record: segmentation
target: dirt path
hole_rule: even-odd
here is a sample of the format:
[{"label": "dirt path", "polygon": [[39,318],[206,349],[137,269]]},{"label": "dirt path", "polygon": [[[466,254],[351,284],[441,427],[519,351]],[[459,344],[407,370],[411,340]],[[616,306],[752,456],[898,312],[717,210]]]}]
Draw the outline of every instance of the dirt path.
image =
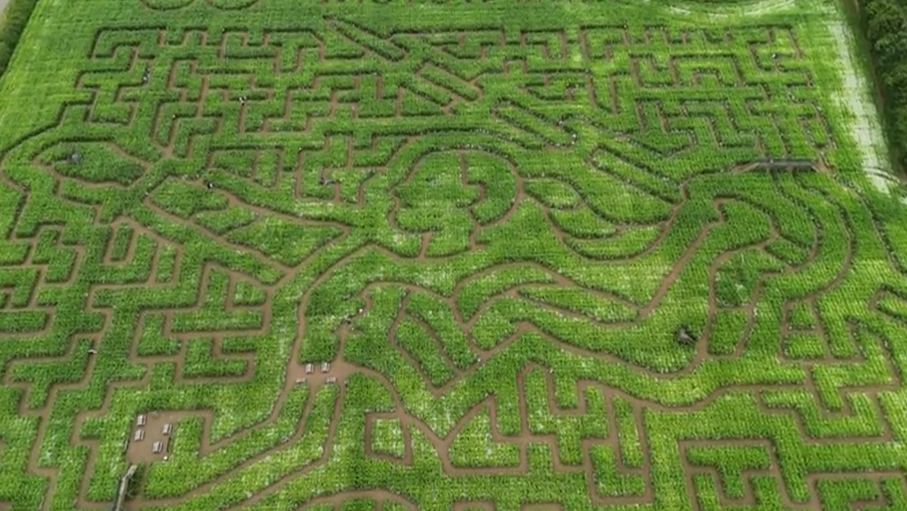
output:
[{"label": "dirt path", "polygon": [[[123,457],[129,463],[167,463],[169,442],[181,420],[196,419],[202,421],[198,457],[202,458],[273,425],[288,404],[292,389],[304,384],[310,391],[301,413],[306,418],[313,409],[316,391],[336,384],[337,392],[324,438],[320,457],[277,476],[234,507],[249,506],[263,502],[295,479],[327,464],[333,455],[343,406],[349,398],[345,386],[353,373],[365,374],[377,380],[389,393],[393,402],[393,411],[365,413],[362,437],[367,455],[407,466],[414,465],[413,437],[419,434],[437,455],[442,474],[453,477],[526,474],[530,469],[530,449],[544,445],[552,454],[551,471],[574,474],[585,482],[590,499],[597,505],[651,503],[654,498],[653,471],[658,469],[650,451],[657,431],[652,431],[651,414],[694,414],[702,412],[730,394],[747,394],[753,398],[754,406],[764,413],[790,415],[805,444],[869,443],[887,442],[896,438],[891,426],[884,418],[884,407],[878,394],[899,388],[902,382],[896,368],[889,360],[884,370],[891,376],[889,382],[852,386],[842,385],[837,391],[844,405],[837,410],[821,409],[821,389],[811,370],[820,364],[829,362],[830,357],[804,362],[790,362],[805,375],[797,384],[775,385],[735,384],[715,385],[696,395],[699,399],[684,406],[667,406],[667,398],[632,395],[631,390],[618,388],[592,379],[600,375],[586,375],[568,383],[567,391],[577,393],[577,406],[568,409],[558,404],[556,389],[563,391],[564,382],[551,361],[530,358],[513,372],[494,375],[496,385],[514,389],[517,409],[508,411],[520,415],[518,431],[504,434],[497,423],[505,414],[501,399],[493,392],[476,397],[466,404],[462,416],[452,418],[450,427],[443,431],[434,430],[424,415],[419,416],[407,394],[395,385],[395,376],[357,365],[347,359],[347,344],[354,333],[355,318],[332,317],[337,350],[333,359],[308,364],[300,362],[304,338],[317,320],[305,316],[320,289],[336,272],[366,256],[384,257],[393,264],[419,266],[433,264],[441,258],[431,256],[431,244],[442,238],[440,229],[408,234],[420,239],[418,250],[406,258],[376,243],[359,245],[345,254],[340,254],[292,298],[298,326],[295,332],[280,332],[282,345],[289,348],[287,367],[280,367],[282,377],[260,400],[271,404],[270,412],[255,423],[224,438],[212,441],[212,426],[216,418],[213,410],[151,410],[132,419]],[[468,314],[462,312],[457,301],[467,284],[521,264],[547,276],[555,286],[575,290],[604,301],[617,303],[635,313],[635,318],[609,324],[568,308],[539,301],[535,304],[564,318],[586,322],[596,328],[617,330],[637,327],[645,321],[656,319],[682,276],[687,272],[711,241],[710,235],[727,222],[723,207],[734,198],[722,197],[691,198],[689,181],[677,182],[681,197],[668,206],[666,217],[645,225],[659,227],[658,235],[637,252],[617,260],[595,261],[572,252],[583,264],[594,265],[638,263],[664,246],[673,228],[683,222],[684,207],[694,199],[717,210],[717,219],[697,226],[685,225],[688,233],[684,247],[673,247],[672,258],[650,280],[654,282],[650,295],[637,303],[607,288],[607,283],[596,289],[535,261],[495,261],[458,280],[448,294],[429,290],[409,282],[395,282],[375,277],[343,298],[361,300],[365,306],[354,316],[364,319],[379,310],[370,293],[378,286],[396,286],[406,292],[386,332],[388,349],[394,350],[423,377],[420,383],[435,399],[443,399],[487,376],[480,374],[493,358],[511,356],[515,350],[510,350],[525,335],[531,333],[565,356],[629,370],[649,381],[667,385],[694,380],[697,371],[714,358],[708,354],[708,345],[719,309],[717,294],[719,271],[723,264],[746,249],[764,250],[782,235],[774,217],[767,238],[747,247],[738,247],[715,256],[699,274],[699,292],[683,299],[705,301],[705,325],[680,369],[667,373],[633,365],[616,354],[581,347],[544,329],[534,317],[509,319],[513,328],[494,346],[485,350],[475,339],[483,317],[500,302],[525,299],[519,292],[532,284],[520,283],[483,295],[483,302]],[[317,250],[293,265],[276,261],[260,250],[231,243],[225,234],[202,229],[192,218],[183,218],[162,209],[147,198],[139,204],[157,218],[186,230],[194,229],[219,247],[226,247],[263,267],[277,271],[276,282],[254,283],[265,295],[259,304],[236,303],[234,295],[240,281],[249,281],[248,276],[208,259],[191,268],[185,261],[189,249],[168,240],[160,233],[133,219],[118,218],[113,227],[127,226],[133,231],[128,243],[115,252],[112,241],[96,259],[106,268],[124,268],[139,257],[138,238],[144,237],[154,240],[156,248],[150,262],[151,272],[144,282],[112,285],[102,284],[91,285],[85,294],[89,311],[103,315],[106,325],[115,312],[111,306],[95,306],[96,301],[104,292],[161,285],[170,290],[181,284],[198,287],[196,296],[180,306],[140,312],[125,358],[126,362],[142,369],[142,376],[126,382],[109,382],[101,407],[76,414],[70,444],[88,448],[88,457],[76,504],[81,508],[98,507],[87,499],[88,475],[99,471],[99,441],[82,439],[79,435],[86,420],[106,416],[111,412],[114,390],[129,387],[144,388],[150,385],[152,369],[159,364],[174,368],[173,382],[178,386],[196,383],[239,384],[253,382],[262,367],[256,367],[257,358],[250,352],[228,353],[224,348],[225,339],[246,336],[265,337],[273,332],[277,318],[272,317],[276,294],[321,253]],[[252,96],[233,97],[227,89],[212,90],[210,76],[199,79],[199,91],[192,91],[187,83],[177,83],[178,67],[172,66],[168,76],[161,78],[166,89],[178,92],[179,102],[166,104],[155,112],[151,132],[163,136],[153,142],[164,157],[181,157],[202,146],[193,140],[201,135],[192,131],[204,122],[212,121],[215,131],[233,129],[237,136],[277,136],[275,124],[294,122],[290,113],[293,103],[290,94],[282,95],[267,87],[255,89]],[[717,468],[693,465],[688,451],[701,447],[756,447],[766,450],[769,461],[764,468],[743,470],[744,496],[733,499],[735,504],[752,504],[758,501],[749,477],[769,475],[779,481],[783,479],[775,446],[767,439],[679,439],[677,443],[676,464],[692,501],[697,500],[693,476],[704,475],[715,479],[723,502],[730,502]],[[107,332],[102,331],[80,337],[65,357],[85,354],[84,376],[80,381],[51,386],[45,406],[29,408],[25,399],[21,404],[19,414],[39,418],[38,439],[32,447],[28,461],[29,472],[50,479],[50,494],[56,489],[59,476],[57,469],[42,467],[40,450],[51,426],[50,416],[60,391],[87,388],[103,351]],[[854,392],[863,392],[872,410],[883,423],[878,435],[839,437],[817,435],[808,429],[815,419],[802,409],[771,407],[762,393],[768,389],[803,390],[815,399],[815,409],[822,419],[849,419],[860,413],[847,397]],[[469,467],[455,460],[454,443],[470,421],[486,413],[490,424],[488,434],[490,441],[516,447],[516,460],[508,466]],[[127,503],[127,509],[139,509],[146,506],[176,506],[187,499],[210,490],[220,483],[293,446],[306,435],[306,420],[302,420],[276,445],[270,445],[228,466],[182,496],[165,499],[147,499],[140,494]],[[343,155],[334,166],[313,164],[301,153],[293,170],[283,158],[292,152],[281,147],[276,163],[278,175],[285,170],[293,173],[293,189],[286,188],[295,199],[305,199],[308,191],[302,185],[304,167],[306,176],[324,180],[345,169],[356,167],[356,150],[352,135],[326,137],[323,151],[328,152],[331,144],[344,143]],[[414,293],[424,293],[444,304],[449,309],[475,360],[458,365],[440,333],[426,320],[409,310]],[[581,459],[575,463],[564,462],[562,450],[562,431],[535,422],[540,413],[557,419],[572,420],[590,412],[593,402],[586,400],[587,392],[600,398],[605,417],[592,417],[606,423],[605,433],[589,434],[578,440]],[[502,226],[514,217],[520,204],[533,200],[526,189],[531,184],[514,160],[494,153],[505,161],[514,183],[513,202],[502,208],[498,218],[479,223],[473,210],[469,210],[472,221],[463,243],[466,252],[481,252],[485,247],[477,241],[479,231]],[[767,282],[774,275],[789,276],[814,263],[820,251],[823,233],[815,221],[812,232],[814,241],[804,262],[798,266],[788,266],[772,275],[760,273],[753,287],[749,302],[737,308],[746,315],[746,326],[728,359],[742,356],[757,316],[757,304],[768,286]],[[213,303],[218,313],[260,312],[260,323],[241,330],[230,326],[203,332],[178,331],[174,326],[176,316],[206,312]],[[297,128],[312,134],[320,121],[349,113],[360,122],[369,122],[360,117],[360,102],[344,99],[350,87],[333,85],[315,76],[310,87],[325,95],[327,114],[308,116]],[[426,330],[429,347],[450,370],[450,378],[436,386],[416,355],[397,339],[404,319]],[[185,373],[188,344],[203,335],[210,338],[210,359],[214,362],[240,362],[243,370],[224,376],[189,377]],[[619,474],[640,482],[637,494],[629,496],[603,495],[591,452],[604,446],[614,453],[614,468]],[[856,238],[848,232],[846,251],[842,256],[839,268],[830,279],[801,299],[820,321],[820,298],[840,286],[855,264]],[[568,58],[570,41],[565,30],[549,33],[558,43],[552,46],[530,43],[528,39],[545,34],[520,32],[514,45],[502,29],[498,46],[512,53],[519,47],[536,45],[537,57],[545,59]],[[179,347],[170,354],[142,356],[137,348],[139,333],[144,331],[152,313],[161,316],[160,334],[175,341]],[[237,190],[226,190],[211,182],[212,193],[221,194],[229,207],[244,207],[257,218],[274,218],[303,225],[302,216],[245,203]],[[371,448],[377,419],[398,421],[401,428],[402,454],[396,457]],[[338,505],[346,497],[371,497],[381,501],[393,500],[411,510],[419,504],[380,489],[320,496],[311,503]],[[332,208],[355,207],[365,209],[368,202],[362,180],[353,199],[341,197],[341,183],[323,183],[332,190],[319,199]],[[486,183],[471,181],[467,155],[482,148],[452,149],[458,158],[460,185],[477,189],[477,198],[470,208],[488,199],[489,188]],[[382,75],[375,73],[375,100],[389,100],[396,120],[403,117],[405,90],[387,83]],[[449,102],[438,107],[444,115],[452,116],[461,107],[483,98],[484,91],[479,87],[475,99],[447,90]],[[389,184],[386,218],[388,226],[406,232],[397,222],[397,214],[404,202]],[[250,186],[277,188],[279,179],[256,184],[251,182],[270,170],[259,167],[260,150],[255,148],[250,169],[234,169],[238,171],[250,171]],[[539,205],[544,221],[548,221],[552,237],[565,245],[570,236],[553,218],[553,207]],[[394,147],[388,159],[394,159],[412,149],[425,133],[397,134],[400,143]],[[665,106],[658,103],[648,121],[648,128],[670,132],[671,124]],[[593,151],[595,143],[579,131],[570,131],[572,140],[570,148],[559,146],[552,150]],[[642,71],[635,61],[628,73],[633,82],[641,83],[640,73],[658,72],[658,60],[651,55],[643,62]],[[618,115],[618,79],[612,76],[602,83],[612,96],[603,109]],[[155,278],[156,270],[164,263],[164,245],[173,247],[171,277],[162,283]],[[53,243],[55,248],[73,250],[76,269],[92,256],[91,250],[81,247],[63,247],[58,234]],[[409,168],[401,169],[401,183],[412,182],[427,153],[412,157]],[[212,116],[204,111],[207,104],[216,102],[219,96],[236,119]],[[502,62],[502,69],[516,76],[529,74],[531,69],[527,62]],[[806,503],[792,501],[790,495],[782,493],[785,506],[807,510],[820,509],[815,497]],[[781,307],[780,336],[792,333],[787,317],[794,304],[786,301]],[[207,31],[195,29],[183,34],[182,44],[191,44],[190,38],[197,37],[202,49],[208,41]],[[544,380],[544,395],[531,395],[526,380],[540,374]],[[494,503],[485,500],[471,503],[454,502],[453,509],[494,509]],[[337,221],[318,220],[340,230],[342,239],[351,235],[355,228]],[[263,103],[283,103],[283,110],[270,117],[260,114]],[[58,185],[67,178],[45,164],[38,168]],[[222,298],[210,291],[216,278],[226,278],[226,296]],[[814,328],[797,332],[814,334],[828,345],[830,335],[818,323]],[[727,174],[738,177],[761,166],[755,163],[731,168]],[[812,489],[817,481],[839,476],[812,472],[804,478]],[[780,196],[817,215],[811,208],[779,186]],[[569,102],[582,101],[582,87],[577,90],[571,85],[563,98]],[[482,44],[476,57],[487,61],[497,48],[491,44]],[[3,384],[31,392],[28,382],[14,381],[4,374]],[[659,38],[646,33],[647,44],[671,44],[665,31]],[[39,308],[36,294],[29,298],[27,309],[52,313],[52,307]],[[598,105],[592,76],[586,76],[589,100]],[[669,60],[669,76],[677,83],[680,79],[676,62]],[[836,203],[829,211],[846,221],[847,212]],[[240,46],[253,46],[248,33],[239,31]],[[465,80],[455,77],[465,87],[475,88],[479,76]],[[198,63],[187,62],[184,70],[190,75],[198,74]],[[613,221],[619,234],[636,224]],[[32,259],[35,251],[33,246],[23,265],[43,266]],[[363,76],[357,75],[350,80],[353,90],[362,86]],[[590,48],[584,35],[579,37],[584,54],[588,56]],[[224,58],[226,34],[220,46],[215,46],[219,58]],[[52,226],[43,226],[33,237],[42,237],[46,230],[63,229]],[[383,163],[369,168],[380,174],[389,170]],[[820,201],[827,198],[814,191],[806,191],[810,198]],[[54,324],[50,320],[38,334],[51,333]],[[460,32],[453,37],[462,47],[467,34]],[[630,277],[642,278],[646,269],[626,267],[637,272]],[[713,130],[711,140],[699,142],[721,145]],[[646,113],[637,102],[637,113],[641,123]],[[262,35],[261,47],[268,46],[271,34]],[[190,111],[184,115],[171,113],[186,105]],[[700,76],[695,74],[690,87],[700,87]],[[623,29],[624,45],[632,45],[627,30]],[[592,211],[586,197],[581,197],[580,206]],[[414,74],[429,73],[424,66],[416,66]],[[324,44],[318,43],[319,59],[324,59]],[[361,29],[368,37],[381,39],[380,35]],[[296,57],[296,70],[302,66],[301,51]],[[588,118],[570,118],[571,123],[586,122]],[[78,277],[74,272],[65,280],[71,284]],[[553,80],[549,72],[542,81],[547,84]],[[86,188],[96,190],[102,185],[86,184]],[[874,308],[880,298],[878,294],[869,305]],[[162,30],[157,36],[160,43],[166,39]],[[4,174],[3,183],[16,187]],[[609,45],[603,52],[612,55],[614,49]],[[371,150],[377,148],[377,137],[373,137]],[[681,39],[685,45],[689,34],[684,31]],[[688,398],[700,390],[686,390]],[[398,36],[410,39],[414,34],[405,33]],[[96,222],[100,206],[94,206]],[[763,166],[762,170],[785,170]],[[186,99],[196,92],[195,101]],[[624,414],[619,416],[618,407],[623,407]],[[1,9],[9,0],[0,0]],[[275,57],[274,68],[281,69]],[[147,172],[151,166],[146,163],[143,167]],[[213,167],[210,154],[207,165]],[[0,301],[0,308],[5,308],[6,302]],[[869,478],[877,482],[881,476]]]}]

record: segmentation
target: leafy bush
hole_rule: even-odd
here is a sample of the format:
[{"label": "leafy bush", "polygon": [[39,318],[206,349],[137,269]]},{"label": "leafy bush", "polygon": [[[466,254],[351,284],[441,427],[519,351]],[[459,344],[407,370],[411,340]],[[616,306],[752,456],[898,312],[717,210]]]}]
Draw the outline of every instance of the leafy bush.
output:
[{"label": "leafy bush", "polygon": [[899,167],[903,170],[907,170],[907,3],[903,0],[861,0],[860,5],[861,20],[874,62],[879,85],[883,91],[885,117],[889,141],[898,156]]}]

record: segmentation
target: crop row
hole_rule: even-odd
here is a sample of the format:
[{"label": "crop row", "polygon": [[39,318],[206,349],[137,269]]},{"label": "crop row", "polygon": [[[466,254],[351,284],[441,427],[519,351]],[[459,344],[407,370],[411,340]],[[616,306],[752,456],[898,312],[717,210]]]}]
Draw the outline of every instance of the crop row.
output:
[{"label": "crop row", "polygon": [[[403,262],[372,252],[349,260],[314,291],[310,313],[306,349],[319,346],[316,335],[357,303],[349,301],[366,285],[363,275],[383,275],[387,281],[410,282],[427,290],[410,296],[408,313],[426,323],[428,335],[437,334],[455,373],[472,368],[470,340],[457,330],[455,315],[483,309],[470,335],[477,348],[493,348],[510,334],[516,321],[533,322],[546,334],[523,334],[440,398],[430,396],[422,376],[385,341],[389,323],[398,312],[404,293],[387,286],[371,288],[369,312],[352,322],[356,333],[347,340],[345,358],[380,371],[394,384],[409,412],[441,432],[453,426],[445,416],[458,417],[490,393],[497,394],[499,427],[504,434],[513,434],[520,425],[516,395],[501,387],[502,374],[513,374],[529,361],[547,360],[556,375],[555,394],[565,407],[576,403],[569,383],[584,378],[605,378],[608,384],[655,400],[674,395],[673,404],[689,403],[727,384],[795,383],[807,375],[797,364],[765,365],[776,356],[777,346],[758,333],[778,332],[782,317],[770,314],[791,298],[807,296],[835,277],[847,261],[886,261],[886,248],[875,235],[873,220],[855,198],[823,175],[751,175],[735,189],[726,187],[730,180],[718,177],[691,183],[688,195],[655,253],[665,261],[677,261],[704,225],[724,217],[701,243],[677,282],[668,291],[631,352],[613,352],[622,357],[672,357],[634,360],[655,369],[685,362],[684,348],[674,346],[673,328],[680,323],[701,331],[695,320],[670,315],[672,309],[687,311],[694,302],[695,281],[706,282],[702,273],[721,252],[748,247],[771,236],[773,222],[789,222],[788,244],[806,249],[818,243],[808,265],[798,272],[764,281],[759,310],[770,312],[754,318],[753,334],[740,358],[705,362],[692,376],[667,383],[643,376],[626,366],[618,371],[593,354],[566,356],[559,346],[596,339],[596,351],[608,350],[607,330],[589,329],[590,319],[578,321],[552,311],[574,311],[597,321],[621,320],[595,307],[603,298],[587,288],[613,287],[617,280],[604,270],[633,275],[635,286],[619,289],[625,302],[642,304],[653,291],[638,287],[654,266],[650,261],[589,266],[580,259],[558,256],[538,205],[524,204],[508,221],[479,239],[486,247],[443,263]],[[199,291],[208,297],[198,303],[223,303],[227,298],[224,275],[205,271],[204,257],[218,259],[206,243],[189,243],[180,256],[177,286],[171,290],[128,283],[151,278],[155,236],[111,229],[79,227],[78,217],[70,217],[70,226],[82,233],[87,255],[69,285],[53,287],[54,305],[67,311],[84,305],[82,290],[93,283],[126,287],[98,289],[92,296],[95,308],[117,304],[84,389],[62,391],[55,396],[53,414],[61,414],[44,438],[48,462],[76,454],[65,440],[77,410],[100,406],[106,381],[141,378],[143,368],[116,355],[128,351],[137,310],[196,304]],[[901,332],[896,293],[878,303],[883,317],[867,309],[880,281],[897,287],[898,277],[879,268],[854,265],[836,289],[817,298],[817,310],[831,351],[840,357],[862,353],[867,359],[842,373],[839,366],[817,366],[808,374],[816,383],[822,405],[833,409],[845,406],[835,389],[849,385],[886,384],[895,373],[884,365],[884,347]],[[150,394],[134,402],[133,413],[152,407],[210,407],[237,413],[235,404],[271,385],[265,379],[249,384],[216,385],[177,383],[172,368],[160,363],[150,371]],[[825,427],[820,413],[809,411],[814,396],[780,391],[764,398],[767,405],[798,409],[807,430],[822,436],[843,434],[860,425],[870,435],[880,418],[870,400],[861,404],[859,396],[849,405],[862,420]],[[42,394],[55,384],[78,381],[88,348],[84,342],[75,346],[70,366],[39,367],[29,362],[12,364],[18,380],[31,382],[30,393]],[[497,297],[500,292],[530,279],[542,284],[559,274],[570,275],[576,288],[529,287],[517,297]],[[267,358],[263,339],[253,342],[264,374],[282,374],[282,358]],[[517,259],[533,262],[529,272],[510,271],[508,266],[473,281],[468,274]],[[71,314],[53,333],[100,329],[97,316],[88,311],[82,325],[71,325]],[[130,414],[118,411],[109,415],[120,427],[85,426],[90,431],[118,431],[122,440]],[[754,285],[750,265],[729,268],[727,278],[738,278],[738,286]],[[36,225],[56,212],[25,208],[21,225]],[[866,323],[869,335],[849,339],[850,317]],[[219,419],[247,425],[260,418],[261,407],[243,416]],[[462,281],[454,298],[458,307],[446,313],[443,300],[431,296],[448,295]],[[116,439],[104,437],[105,459],[116,459]],[[51,355],[34,351],[51,345],[53,336],[17,355]],[[101,478],[92,493],[100,498],[112,486]],[[716,211],[712,198],[739,195],[739,200],[725,200]],[[724,299],[732,307],[744,306],[740,294]],[[709,344],[731,346],[725,338],[711,338]],[[238,338],[230,343],[249,349],[250,342]],[[241,269],[231,257],[220,263]],[[712,382],[693,391],[693,382]],[[567,434],[571,428],[562,424],[554,428]],[[617,332],[625,340],[633,328]],[[51,294],[38,292],[40,304]],[[651,344],[661,331],[661,346]],[[565,451],[576,460],[575,447]],[[125,261],[104,264],[104,258]]]},{"label": "crop row", "polygon": [[[325,493],[354,492],[379,484],[419,505],[445,507],[467,496],[475,500],[493,499],[499,507],[526,500],[556,499],[565,505],[586,503],[588,498],[624,497],[653,502],[644,493],[650,483],[658,503],[667,501],[679,506],[693,498],[706,499],[752,491],[739,483],[748,469],[761,469],[761,481],[756,490],[766,501],[804,503],[811,499],[853,498],[847,487],[821,484],[816,496],[803,475],[810,473],[823,482],[828,472],[843,470],[856,485],[872,485],[860,471],[875,470],[898,462],[881,437],[874,441],[879,416],[861,411],[875,409],[863,394],[854,395],[854,416],[849,420],[817,419],[835,437],[820,445],[804,439],[795,416],[788,413],[766,414],[749,392],[729,393],[698,411],[646,409],[644,430],[634,422],[632,405],[626,400],[617,400],[614,432],[591,407],[585,415],[557,412],[551,417],[567,429],[557,431],[555,443],[541,437],[493,439],[495,427],[485,408],[464,424],[446,450],[419,429],[409,426],[413,459],[411,465],[369,455],[363,447],[364,419],[369,412],[389,410],[390,398],[386,388],[374,379],[354,375],[342,390],[342,408],[332,437],[325,438],[331,402],[339,397],[329,386],[304,421],[307,432],[297,441],[276,445],[267,457],[254,457],[246,464],[241,445],[265,453],[296,421],[288,415],[269,432],[252,433],[220,451],[195,459],[202,428],[196,419],[180,422],[169,464],[154,464],[145,484],[157,496],[178,495],[232,466],[238,469],[175,506],[179,509],[218,509],[243,502],[250,494],[264,497],[259,506],[285,510]],[[441,471],[441,460],[448,456],[453,467],[496,467],[508,471],[499,475],[452,477]],[[105,498],[113,478],[94,474],[92,500]],[[591,440],[588,461],[574,455],[582,440]],[[698,473],[698,497],[687,494],[686,483]],[[703,479],[699,469],[712,467],[721,479]],[[862,433],[868,437],[858,446],[842,436]],[[594,438],[618,434],[619,443],[597,443]],[[884,407],[896,406],[899,399],[893,392],[882,400]],[[904,495],[897,491],[886,496],[896,505],[904,501]],[[646,456],[633,449],[640,441],[648,448]],[[524,450],[528,466],[515,471]],[[529,426],[538,434],[549,431],[548,427]],[[584,472],[590,475],[594,487],[588,489]],[[901,419],[892,419],[892,427],[902,428]],[[865,498],[878,498],[878,487]],[[327,459],[320,459],[322,441]],[[695,447],[685,447],[685,442],[695,441]],[[306,477],[282,478],[295,473]],[[508,405],[499,402],[498,413]]]},{"label": "crop row", "polygon": [[[640,503],[652,509],[718,508],[735,496],[778,508],[887,499],[893,508],[907,508],[896,470],[904,437],[902,340],[907,323],[907,223],[901,210],[850,185],[850,167],[826,173],[821,160],[845,164],[854,148],[831,94],[840,88],[817,37],[828,14],[802,1],[785,24],[683,19],[653,3],[543,4],[492,2],[454,12],[444,5],[407,6],[262,0],[240,14],[217,9],[225,0],[169,2],[173,10],[147,10],[149,2],[104,0],[62,14],[44,6],[18,61],[2,81],[0,187],[0,371],[0,500],[18,508],[61,511],[108,501],[129,460],[123,451],[138,414],[171,410],[179,414],[166,459],[143,466],[132,507],[210,511],[238,506],[266,511],[315,508],[372,509],[364,493],[381,487],[382,509],[518,508],[529,502],[559,503],[570,509]],[[295,382],[301,364],[309,363],[353,364],[355,372],[328,384]],[[814,169],[785,170],[773,158],[815,161]],[[619,20],[613,27],[587,26],[594,18]]]},{"label": "crop row", "polygon": [[[797,78],[795,73],[765,72],[765,77],[751,82],[696,80],[679,87],[656,84],[650,88],[628,74],[638,66],[615,64],[613,70],[597,70],[589,77],[577,75],[578,86],[568,95],[547,92],[552,73],[544,71],[516,74],[490,69],[478,80],[482,94],[464,98],[449,91],[457,88],[455,84],[426,82],[408,68],[311,70],[309,77],[293,75],[274,81],[270,64],[262,61],[225,75],[183,64],[178,55],[165,54],[154,60],[132,62],[132,71],[89,72],[79,79],[80,87],[97,90],[89,118],[96,122],[123,125],[125,140],[152,131],[156,144],[188,155],[189,143],[202,143],[196,150],[236,143],[237,136],[248,144],[286,144],[289,133],[305,132],[307,144],[317,143],[332,133],[351,133],[359,136],[426,135],[434,131],[461,129],[485,130],[532,147],[539,147],[539,139],[569,147],[569,139],[555,123],[580,114],[619,133],[656,128],[660,118],[668,119],[667,131],[693,130],[701,136],[696,143],[712,145],[716,136],[731,148],[753,137],[764,141],[763,154],[808,156],[811,148],[829,143],[823,106],[818,102],[810,79]],[[711,77],[713,71],[704,64],[695,66],[691,76]],[[704,55],[703,62],[721,62],[722,55]],[[509,110],[498,109],[495,105],[504,100],[510,103]],[[650,134],[654,137],[669,140],[671,133]],[[136,155],[148,150],[129,146]],[[148,82],[133,86],[145,75]],[[486,117],[490,109],[497,113],[491,118]],[[642,109],[659,106],[645,114]],[[553,140],[549,134],[561,131]]]}]

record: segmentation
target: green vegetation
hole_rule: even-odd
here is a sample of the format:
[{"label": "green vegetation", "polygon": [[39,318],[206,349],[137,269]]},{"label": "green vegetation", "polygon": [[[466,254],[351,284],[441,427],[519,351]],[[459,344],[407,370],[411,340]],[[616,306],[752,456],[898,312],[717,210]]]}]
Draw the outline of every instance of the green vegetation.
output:
[{"label": "green vegetation", "polygon": [[19,41],[38,0],[9,0],[0,14],[0,77],[5,72],[9,64],[16,46]]},{"label": "green vegetation", "polygon": [[[124,504],[129,511],[314,510],[532,510],[906,509],[907,388],[907,206],[865,172],[871,112],[854,110],[865,94],[839,37],[844,11],[819,0],[601,2],[221,0],[85,0],[63,8],[57,0],[39,0],[27,28],[0,32],[0,70],[8,47],[18,40],[15,58],[0,86],[0,509],[63,511],[111,506],[121,475],[137,464]],[[896,30],[903,5],[870,0],[866,20],[884,73],[895,73],[906,48]],[[17,20],[23,0],[10,6],[7,20]]]},{"label": "green vegetation", "polygon": [[907,170],[907,52],[907,29],[907,3],[902,0],[868,0],[859,2],[858,11],[863,30],[870,46],[869,53],[873,60],[878,83],[883,92],[883,107],[887,123],[889,139],[899,157],[900,170]]}]

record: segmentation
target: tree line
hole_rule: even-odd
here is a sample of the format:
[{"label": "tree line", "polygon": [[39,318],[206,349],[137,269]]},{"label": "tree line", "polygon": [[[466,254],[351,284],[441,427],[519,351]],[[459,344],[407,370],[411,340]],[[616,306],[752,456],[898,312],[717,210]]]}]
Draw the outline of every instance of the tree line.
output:
[{"label": "tree line", "polygon": [[865,36],[869,43],[876,81],[881,90],[883,99],[882,113],[887,129],[888,141],[897,159],[897,164],[902,172],[907,170],[907,0],[860,0],[859,9],[860,19]]}]

